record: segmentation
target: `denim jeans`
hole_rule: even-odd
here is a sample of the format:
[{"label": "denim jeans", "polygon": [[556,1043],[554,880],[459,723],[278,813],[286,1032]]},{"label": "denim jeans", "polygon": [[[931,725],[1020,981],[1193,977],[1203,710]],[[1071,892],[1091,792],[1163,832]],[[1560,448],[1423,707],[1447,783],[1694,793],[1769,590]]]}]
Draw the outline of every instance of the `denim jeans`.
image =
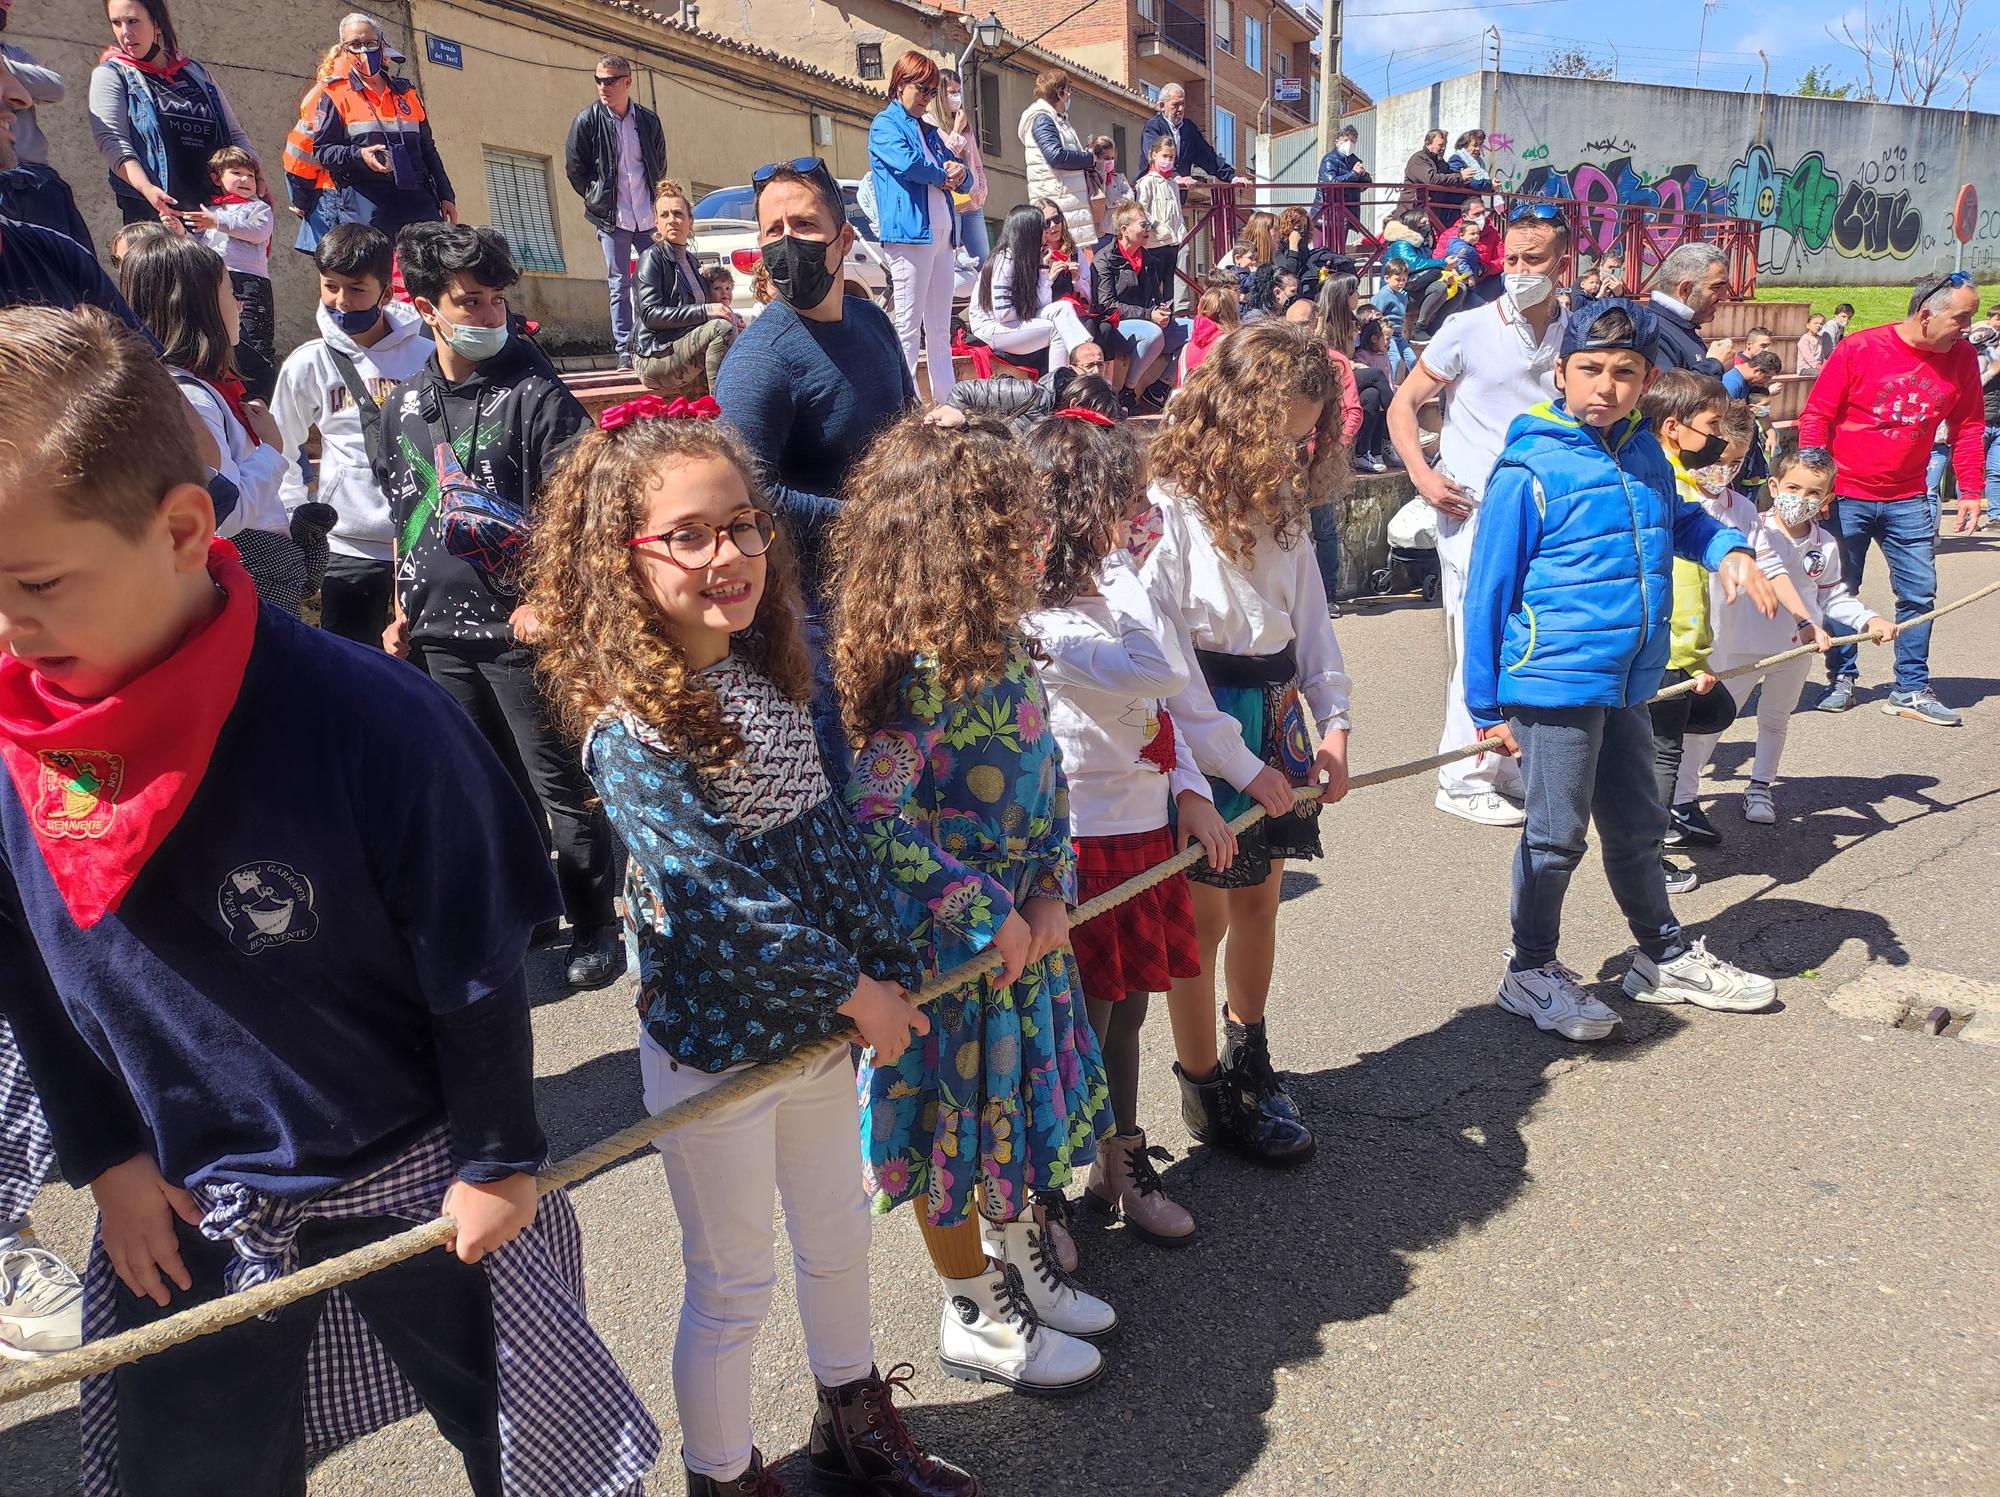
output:
[{"label": "denim jeans", "polygon": [[1312,507],[1308,511],[1313,549],[1329,603],[1337,600],[1339,590],[1341,549],[1336,506],[1330,502]]},{"label": "denim jeans", "polygon": [[630,358],[634,329],[633,295],[635,276],[632,257],[650,238],[650,230],[629,230],[621,228],[612,233],[598,231],[597,235],[605,261],[610,305],[611,324],[616,351],[621,365]]},{"label": "denim jeans", "polygon": [[1175,317],[1163,327],[1152,321],[1127,316],[1119,325],[1119,330],[1132,347],[1127,387],[1140,392],[1156,380],[1168,377],[1172,370],[1172,359],[1186,343],[1193,327],[1190,319]]},{"label": "denim jeans", "polygon": [[1666,893],[1661,853],[1667,816],[1655,780],[1653,722],[1644,703],[1622,708],[1513,708],[1509,720],[1520,746],[1527,820],[1514,864],[1512,909],[1513,970],[1527,970],[1556,960],[1562,911],[1570,880],[1586,849],[1588,826],[1594,818],[1604,846],[1603,861],[1610,888],[1640,948],[1655,961],[1671,960],[1687,949]]},{"label": "denim jeans", "polygon": [[982,209],[967,209],[959,214],[959,244],[974,260],[983,264],[991,252],[987,225]]},{"label": "denim jeans", "polygon": [[[1849,589],[1859,592],[1871,539],[1879,544],[1887,562],[1899,624],[1936,606],[1936,542],[1941,506],[1939,498],[1925,495],[1888,502],[1841,497],[1829,507],[1823,519],[1840,542],[1842,580]],[[1932,626],[1926,622],[1897,635],[1895,642],[1895,691],[1908,693],[1926,689],[1929,684],[1928,648]],[[1858,678],[1857,646],[1844,644],[1826,652],[1827,679]]]},{"label": "denim jeans", "polygon": [[1397,332],[1390,337],[1391,379],[1399,384],[1402,379],[1415,365],[1417,359],[1412,346],[1403,333]]},{"label": "denim jeans", "polygon": [[1985,452],[1985,487],[1986,517],[1990,522],[2000,509],[2000,425],[1987,425],[1984,430]]}]

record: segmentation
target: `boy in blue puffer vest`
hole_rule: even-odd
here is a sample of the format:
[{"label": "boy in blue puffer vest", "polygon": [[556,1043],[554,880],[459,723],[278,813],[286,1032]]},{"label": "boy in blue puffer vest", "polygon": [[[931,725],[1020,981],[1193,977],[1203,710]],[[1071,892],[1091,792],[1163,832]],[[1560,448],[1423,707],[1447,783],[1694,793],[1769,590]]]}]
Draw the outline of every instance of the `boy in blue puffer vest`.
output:
[{"label": "boy in blue puffer vest", "polygon": [[1657,333],[1651,312],[1619,297],[1580,307],[1566,327],[1557,379],[1562,403],[1545,402],[1516,420],[1488,483],[1468,581],[1465,621],[1465,697],[1475,723],[1521,758],[1528,816],[1515,866],[1512,911],[1513,947],[1496,1002],[1571,1040],[1601,1040],[1620,1022],[1557,957],[1562,904],[1594,817],[1603,840],[1606,877],[1640,948],[1623,983],[1628,998],[1736,1011],[1762,1010],[1776,998],[1771,980],[1735,968],[1685,937],[1667,899],[1660,849],[1668,820],[1653,774],[1653,736],[1647,701],[1660,686],[1669,650],[1673,558],[1676,554],[1718,573],[1727,599],[1744,592],[1767,618],[1776,601],[1746,539],[1679,495],[1668,459],[1636,408],[1653,372]]}]

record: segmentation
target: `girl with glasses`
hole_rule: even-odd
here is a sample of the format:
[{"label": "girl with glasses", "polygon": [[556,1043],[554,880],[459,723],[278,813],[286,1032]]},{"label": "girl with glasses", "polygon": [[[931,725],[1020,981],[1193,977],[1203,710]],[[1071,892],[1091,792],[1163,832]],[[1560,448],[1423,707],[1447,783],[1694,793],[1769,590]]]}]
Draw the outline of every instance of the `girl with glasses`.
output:
[{"label": "girl with glasses", "polygon": [[[567,727],[583,740],[584,765],[630,854],[626,920],[640,966],[640,1068],[649,1112],[698,1095],[740,1067],[769,1062],[854,1027],[873,1054],[894,1059],[930,1025],[904,994],[923,978],[861,836],[825,780],[813,734],[800,596],[790,548],[765,505],[748,452],[709,421],[664,419],[656,397],[605,414],[613,429],[585,434],[556,477],[534,540],[530,593],[542,621],[540,669]],[[870,1331],[867,1205],[860,1191],[854,1074],[843,1046],[748,1101],[662,1136],[658,1145],[682,1230],[685,1288],[672,1368],[690,1494],[737,1497],[771,1490],[749,1421],[756,1338],[774,1293],[772,1196],[781,1197],[797,1275],[798,1303],[817,1394],[807,1458],[817,1476],[903,1497],[972,1497],[974,1480],[916,1446],[875,1363]]]}]

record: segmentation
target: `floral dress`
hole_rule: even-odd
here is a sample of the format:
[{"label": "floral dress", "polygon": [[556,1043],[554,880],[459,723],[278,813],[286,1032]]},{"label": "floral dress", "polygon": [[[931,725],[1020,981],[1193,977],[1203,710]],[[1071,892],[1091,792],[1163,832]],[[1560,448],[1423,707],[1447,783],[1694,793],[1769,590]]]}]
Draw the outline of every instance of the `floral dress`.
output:
[{"label": "floral dress", "polygon": [[[859,754],[847,794],[866,843],[884,870],[904,929],[933,976],[985,951],[1017,904],[1039,896],[1075,902],[1075,865],[1068,834],[1067,792],[1038,677],[1024,641],[1015,639],[1002,678],[950,702],[932,670],[920,664],[900,683],[901,720],[875,733]],[[1076,1167],[1090,1163],[1108,1118],[1105,1076],[1072,956],[1062,949],[1031,965],[1011,987],[987,975],[942,996],[928,1007],[932,1028],[892,1066],[865,1064],[860,1074],[864,1176],[878,1214],[917,1198],[934,1224],[957,1225],[975,1209],[975,1185],[985,1186],[984,1214],[998,1221],[1019,1216],[1034,1191],[1064,1188]]]}]

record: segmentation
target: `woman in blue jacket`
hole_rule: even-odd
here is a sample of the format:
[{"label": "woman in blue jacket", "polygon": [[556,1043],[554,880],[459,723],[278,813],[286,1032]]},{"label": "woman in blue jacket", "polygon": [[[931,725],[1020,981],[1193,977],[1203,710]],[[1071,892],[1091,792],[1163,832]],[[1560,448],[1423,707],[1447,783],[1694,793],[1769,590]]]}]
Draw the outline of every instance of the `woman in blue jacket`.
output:
[{"label": "woman in blue jacket", "polygon": [[940,88],[940,69],[934,60],[909,50],[896,63],[889,80],[889,103],[872,121],[869,138],[871,172],[877,208],[877,229],[891,273],[892,315],[912,378],[916,375],[920,344],[926,348],[932,401],[948,398],[954,383],[949,331],[958,220],[950,194],[966,180],[966,167],[944,144],[936,126],[923,115]]}]

